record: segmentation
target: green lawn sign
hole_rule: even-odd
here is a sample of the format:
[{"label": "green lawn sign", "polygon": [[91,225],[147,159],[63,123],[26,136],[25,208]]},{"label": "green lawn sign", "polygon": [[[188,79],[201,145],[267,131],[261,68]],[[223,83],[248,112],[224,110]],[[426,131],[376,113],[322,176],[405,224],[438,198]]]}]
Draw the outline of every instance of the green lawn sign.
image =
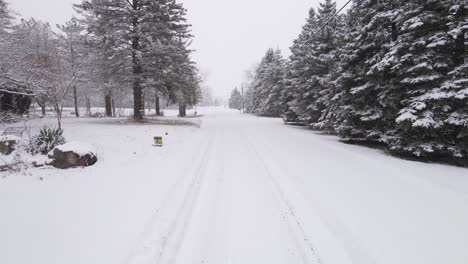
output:
[{"label": "green lawn sign", "polygon": [[163,137],[159,136],[155,137],[154,138],[154,146],[162,147],[163,145]]}]

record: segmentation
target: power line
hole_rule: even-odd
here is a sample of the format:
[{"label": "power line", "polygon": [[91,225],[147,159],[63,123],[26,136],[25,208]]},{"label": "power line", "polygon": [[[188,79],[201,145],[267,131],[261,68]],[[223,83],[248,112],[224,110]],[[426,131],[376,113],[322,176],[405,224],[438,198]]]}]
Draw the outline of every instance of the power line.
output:
[{"label": "power line", "polygon": [[353,1],[354,0],[349,0],[347,3],[334,14],[319,28],[319,30],[315,32],[315,33],[311,36],[314,37],[324,29],[328,24],[329,23],[330,23],[332,19],[336,17],[340,12],[345,9],[347,5]]}]

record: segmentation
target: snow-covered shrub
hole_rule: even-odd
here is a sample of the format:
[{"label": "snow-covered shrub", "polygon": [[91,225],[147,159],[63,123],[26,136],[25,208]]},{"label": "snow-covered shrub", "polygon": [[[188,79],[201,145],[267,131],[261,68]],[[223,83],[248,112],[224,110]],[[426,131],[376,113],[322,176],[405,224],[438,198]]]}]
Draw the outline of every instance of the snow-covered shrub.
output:
[{"label": "snow-covered shrub", "polygon": [[42,156],[38,156],[34,157],[29,151],[29,147],[28,142],[18,137],[10,136],[5,137],[1,137],[5,140],[10,141],[15,141],[14,145],[13,150],[9,155],[0,155],[0,172],[5,172],[10,173],[23,171],[32,166],[39,163],[45,163],[46,157]]},{"label": "snow-covered shrub", "polygon": [[33,137],[30,142],[30,151],[34,154],[47,154],[57,146],[64,144],[66,142],[63,134],[63,130],[58,128],[52,128],[45,126],[40,130],[39,134]]}]

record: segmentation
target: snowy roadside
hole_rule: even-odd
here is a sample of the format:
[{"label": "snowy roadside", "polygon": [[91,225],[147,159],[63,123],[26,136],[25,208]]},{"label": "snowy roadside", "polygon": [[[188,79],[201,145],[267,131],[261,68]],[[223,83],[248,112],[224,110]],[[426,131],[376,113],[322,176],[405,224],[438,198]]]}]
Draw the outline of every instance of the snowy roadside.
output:
[{"label": "snowy roadside", "polygon": [[[126,119],[112,119],[66,118],[64,122],[65,136],[68,141],[76,141],[88,143],[96,149],[99,161],[94,167],[61,171],[52,168],[32,169],[13,174],[1,174],[0,182],[0,263],[18,264],[31,263],[100,263],[119,263],[135,247],[142,229],[171,185],[182,170],[180,164],[197,155],[203,133],[195,126],[136,124],[125,122]],[[55,125],[55,119],[46,118],[31,121],[32,132],[46,124]],[[152,146],[154,136],[164,136],[165,147],[157,148]]]}]

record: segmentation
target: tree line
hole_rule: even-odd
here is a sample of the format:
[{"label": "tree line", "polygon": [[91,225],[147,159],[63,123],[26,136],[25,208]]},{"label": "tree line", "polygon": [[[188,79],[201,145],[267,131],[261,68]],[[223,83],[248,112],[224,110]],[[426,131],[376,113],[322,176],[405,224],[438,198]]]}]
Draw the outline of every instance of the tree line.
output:
[{"label": "tree line", "polygon": [[122,105],[130,101],[133,105],[133,115],[136,120],[141,120],[145,113],[145,103],[153,102],[157,116],[161,114],[160,98],[171,103],[179,103],[181,116],[185,115],[187,106],[198,104],[201,96],[201,78],[196,66],[191,57],[192,51],[189,47],[193,36],[186,18],[186,9],[175,0],[84,0],[79,4],[74,5],[76,16],[63,25],[58,25],[56,30],[46,23],[33,19],[17,21],[5,0],[0,0],[0,105],[3,111],[11,111],[23,114],[33,101],[40,105],[45,115],[46,107],[54,108],[60,128],[63,108],[70,104],[74,104],[76,117],[79,117],[79,97],[85,97],[88,112],[92,98],[102,96],[107,116],[115,116],[116,104]]},{"label": "tree line", "polygon": [[346,142],[384,146],[393,153],[409,158],[463,162],[468,156],[468,73],[467,48],[468,10],[464,0],[353,0],[352,5],[345,14],[335,15],[337,11],[336,3],[331,0],[325,0],[317,10],[311,9],[301,33],[290,48],[291,54],[287,59],[277,50],[268,50],[256,69],[245,96],[247,111],[260,116],[282,116],[286,122],[298,123],[338,135]]}]

